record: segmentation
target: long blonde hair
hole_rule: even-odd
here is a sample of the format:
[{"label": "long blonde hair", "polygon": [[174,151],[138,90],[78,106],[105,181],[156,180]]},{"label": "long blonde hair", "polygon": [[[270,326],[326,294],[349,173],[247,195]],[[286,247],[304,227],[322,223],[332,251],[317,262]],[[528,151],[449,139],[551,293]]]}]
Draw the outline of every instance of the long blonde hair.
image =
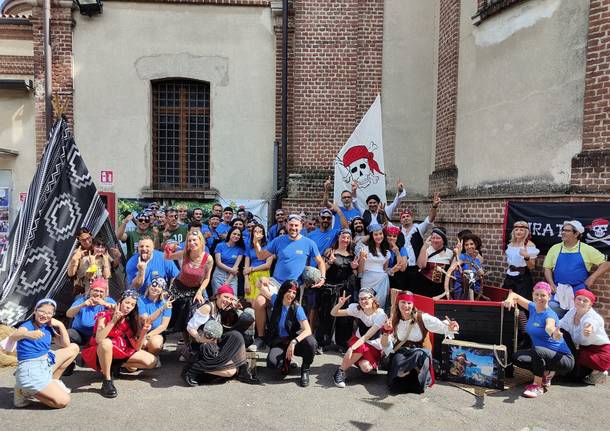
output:
[{"label": "long blonde hair", "polygon": [[192,260],[191,257],[191,250],[188,246],[188,241],[189,237],[194,236],[198,237],[200,241],[200,244],[199,251],[201,251],[203,256],[203,252],[205,249],[205,240],[201,232],[202,231],[196,230],[198,231],[192,231],[187,234],[186,238],[185,251],[185,255],[189,258],[187,259]]},{"label": "long blonde hair", "polygon": [[525,247],[530,246],[534,246],[533,242],[531,240],[531,235],[528,223],[526,221],[520,220],[515,222],[514,222],[512,231],[511,232],[511,236],[510,245],[514,246],[515,240],[516,242],[515,235],[515,229],[518,228],[522,228],[526,229],[526,234],[523,241]]}]

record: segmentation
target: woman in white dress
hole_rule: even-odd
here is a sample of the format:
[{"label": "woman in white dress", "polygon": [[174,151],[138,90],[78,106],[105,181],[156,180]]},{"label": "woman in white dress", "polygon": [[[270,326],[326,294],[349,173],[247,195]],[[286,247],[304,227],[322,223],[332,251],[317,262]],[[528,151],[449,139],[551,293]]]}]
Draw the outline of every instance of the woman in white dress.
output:
[{"label": "woman in white dress", "polygon": [[361,289],[370,289],[374,291],[380,307],[384,310],[389,290],[389,277],[387,272],[389,260],[391,256],[389,244],[387,240],[382,226],[378,224],[372,224],[368,226],[369,236],[359,246],[356,252],[358,263],[358,273],[361,278]]}]

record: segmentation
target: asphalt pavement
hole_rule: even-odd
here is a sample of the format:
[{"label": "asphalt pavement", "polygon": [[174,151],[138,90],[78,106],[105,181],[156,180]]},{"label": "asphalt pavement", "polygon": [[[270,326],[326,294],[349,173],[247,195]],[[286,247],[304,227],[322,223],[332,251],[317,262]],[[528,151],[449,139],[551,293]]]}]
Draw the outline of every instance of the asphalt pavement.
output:
[{"label": "asphalt pavement", "polygon": [[311,385],[307,388],[298,387],[299,373],[297,368],[286,379],[264,368],[264,354],[260,354],[258,374],[264,385],[254,386],[232,381],[221,385],[186,387],[178,376],[183,364],[177,361],[175,351],[162,352],[163,368],[145,371],[114,381],[120,395],[114,399],[105,399],[100,395],[101,375],[91,370],[77,367],[73,375],[62,379],[72,390],[72,402],[67,408],[57,411],[38,405],[16,410],[12,403],[14,378],[12,369],[0,369],[0,421],[2,430],[131,430],[188,430],[192,429],[221,430],[413,430],[582,430],[593,431],[610,429],[610,383],[594,387],[554,381],[552,389],[539,399],[521,398],[523,386],[478,397],[441,381],[421,395],[410,394],[392,395],[387,392],[384,373],[366,376],[354,368],[348,372],[347,387],[343,389],[334,387],[332,376],[341,359],[337,353],[327,353],[316,357],[311,371]]}]

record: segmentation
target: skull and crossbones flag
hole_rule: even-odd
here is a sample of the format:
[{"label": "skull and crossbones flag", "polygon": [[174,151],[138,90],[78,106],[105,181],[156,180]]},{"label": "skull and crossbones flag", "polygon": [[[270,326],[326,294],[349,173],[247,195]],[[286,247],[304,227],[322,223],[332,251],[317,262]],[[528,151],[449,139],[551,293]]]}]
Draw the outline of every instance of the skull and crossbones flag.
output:
[{"label": "skull and crossbones flag", "polygon": [[510,242],[510,236],[514,222],[521,220],[528,222],[532,240],[544,255],[551,246],[561,241],[561,231],[564,221],[575,220],[579,221],[585,229],[580,240],[594,247],[607,256],[608,260],[610,256],[610,231],[609,227],[610,213],[610,202],[517,202],[511,201],[507,202],[504,233],[504,243]]},{"label": "skull and crossbones flag", "polygon": [[386,183],[385,179],[382,134],[382,123],[381,100],[379,94],[373,103],[361,120],[346,143],[339,152],[335,160],[334,179],[334,202],[341,202],[340,196],[343,190],[352,190],[352,183],[356,183],[358,204],[361,209],[366,209],[366,198],[374,194],[378,196],[382,203],[386,204]]},{"label": "skull and crossbones flag", "polygon": [[37,301],[45,297],[57,297],[69,283],[66,272],[70,256],[76,245],[75,235],[78,228],[85,226],[95,235],[101,236],[110,247],[117,244],[107,212],[64,119],[59,119],[54,124],[41,160],[27,194],[27,198],[10,232],[8,248],[0,265],[0,321],[10,325],[14,325],[30,316]]}]

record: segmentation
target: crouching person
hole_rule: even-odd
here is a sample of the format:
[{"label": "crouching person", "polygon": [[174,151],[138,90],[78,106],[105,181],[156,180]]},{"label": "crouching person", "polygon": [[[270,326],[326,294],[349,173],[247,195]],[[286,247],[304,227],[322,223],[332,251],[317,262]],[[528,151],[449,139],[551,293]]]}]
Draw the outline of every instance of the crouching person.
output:
[{"label": "crouching person", "polygon": [[157,358],[149,352],[142,350],[147,334],[151,327],[150,322],[138,329],[137,291],[129,289],[123,292],[119,302],[115,308],[101,313],[97,316],[94,331],[95,336],[91,338],[90,345],[82,351],[81,355],[85,364],[89,367],[102,372],[103,378],[101,393],[105,398],[115,398],[118,394],[113,382],[113,375],[117,376],[121,365],[127,368],[144,369],[154,368],[157,363]]},{"label": "crouching person", "polygon": [[300,356],[302,360],[300,383],[301,387],[307,387],[310,382],[310,367],[315,355],[316,343],[304,310],[297,300],[298,285],[295,280],[287,280],[281,285],[277,294],[271,294],[267,287],[263,286],[260,293],[268,298],[273,306],[267,331],[267,338],[270,349],[267,359],[267,367],[274,369],[280,369],[283,375],[288,374],[293,356]]},{"label": "crouching person", "polygon": [[[32,397],[51,408],[65,408],[70,402],[70,391],[60,379],[64,371],[74,360],[80,351],[76,344],[70,343],[68,333],[64,325],[59,321],[53,318],[56,308],[55,300],[44,298],[37,302],[32,319],[25,322],[9,337],[9,341],[16,344],[18,364],[15,374],[16,380],[14,396],[14,407],[24,407],[30,404]],[[51,352],[51,344],[53,337],[61,349]]]},{"label": "crouching person", "polygon": [[182,371],[182,378],[188,386],[196,386],[200,384],[222,383],[233,378],[248,384],[258,384],[261,382],[249,373],[246,355],[246,348],[244,337],[240,331],[246,329],[241,326],[251,325],[253,321],[251,317],[247,315],[233,325],[233,329],[224,331],[223,326],[223,311],[232,309],[236,301],[232,287],[228,285],[221,285],[213,298],[197,308],[187,325],[187,331],[194,341],[191,345],[191,350],[195,355]]}]

